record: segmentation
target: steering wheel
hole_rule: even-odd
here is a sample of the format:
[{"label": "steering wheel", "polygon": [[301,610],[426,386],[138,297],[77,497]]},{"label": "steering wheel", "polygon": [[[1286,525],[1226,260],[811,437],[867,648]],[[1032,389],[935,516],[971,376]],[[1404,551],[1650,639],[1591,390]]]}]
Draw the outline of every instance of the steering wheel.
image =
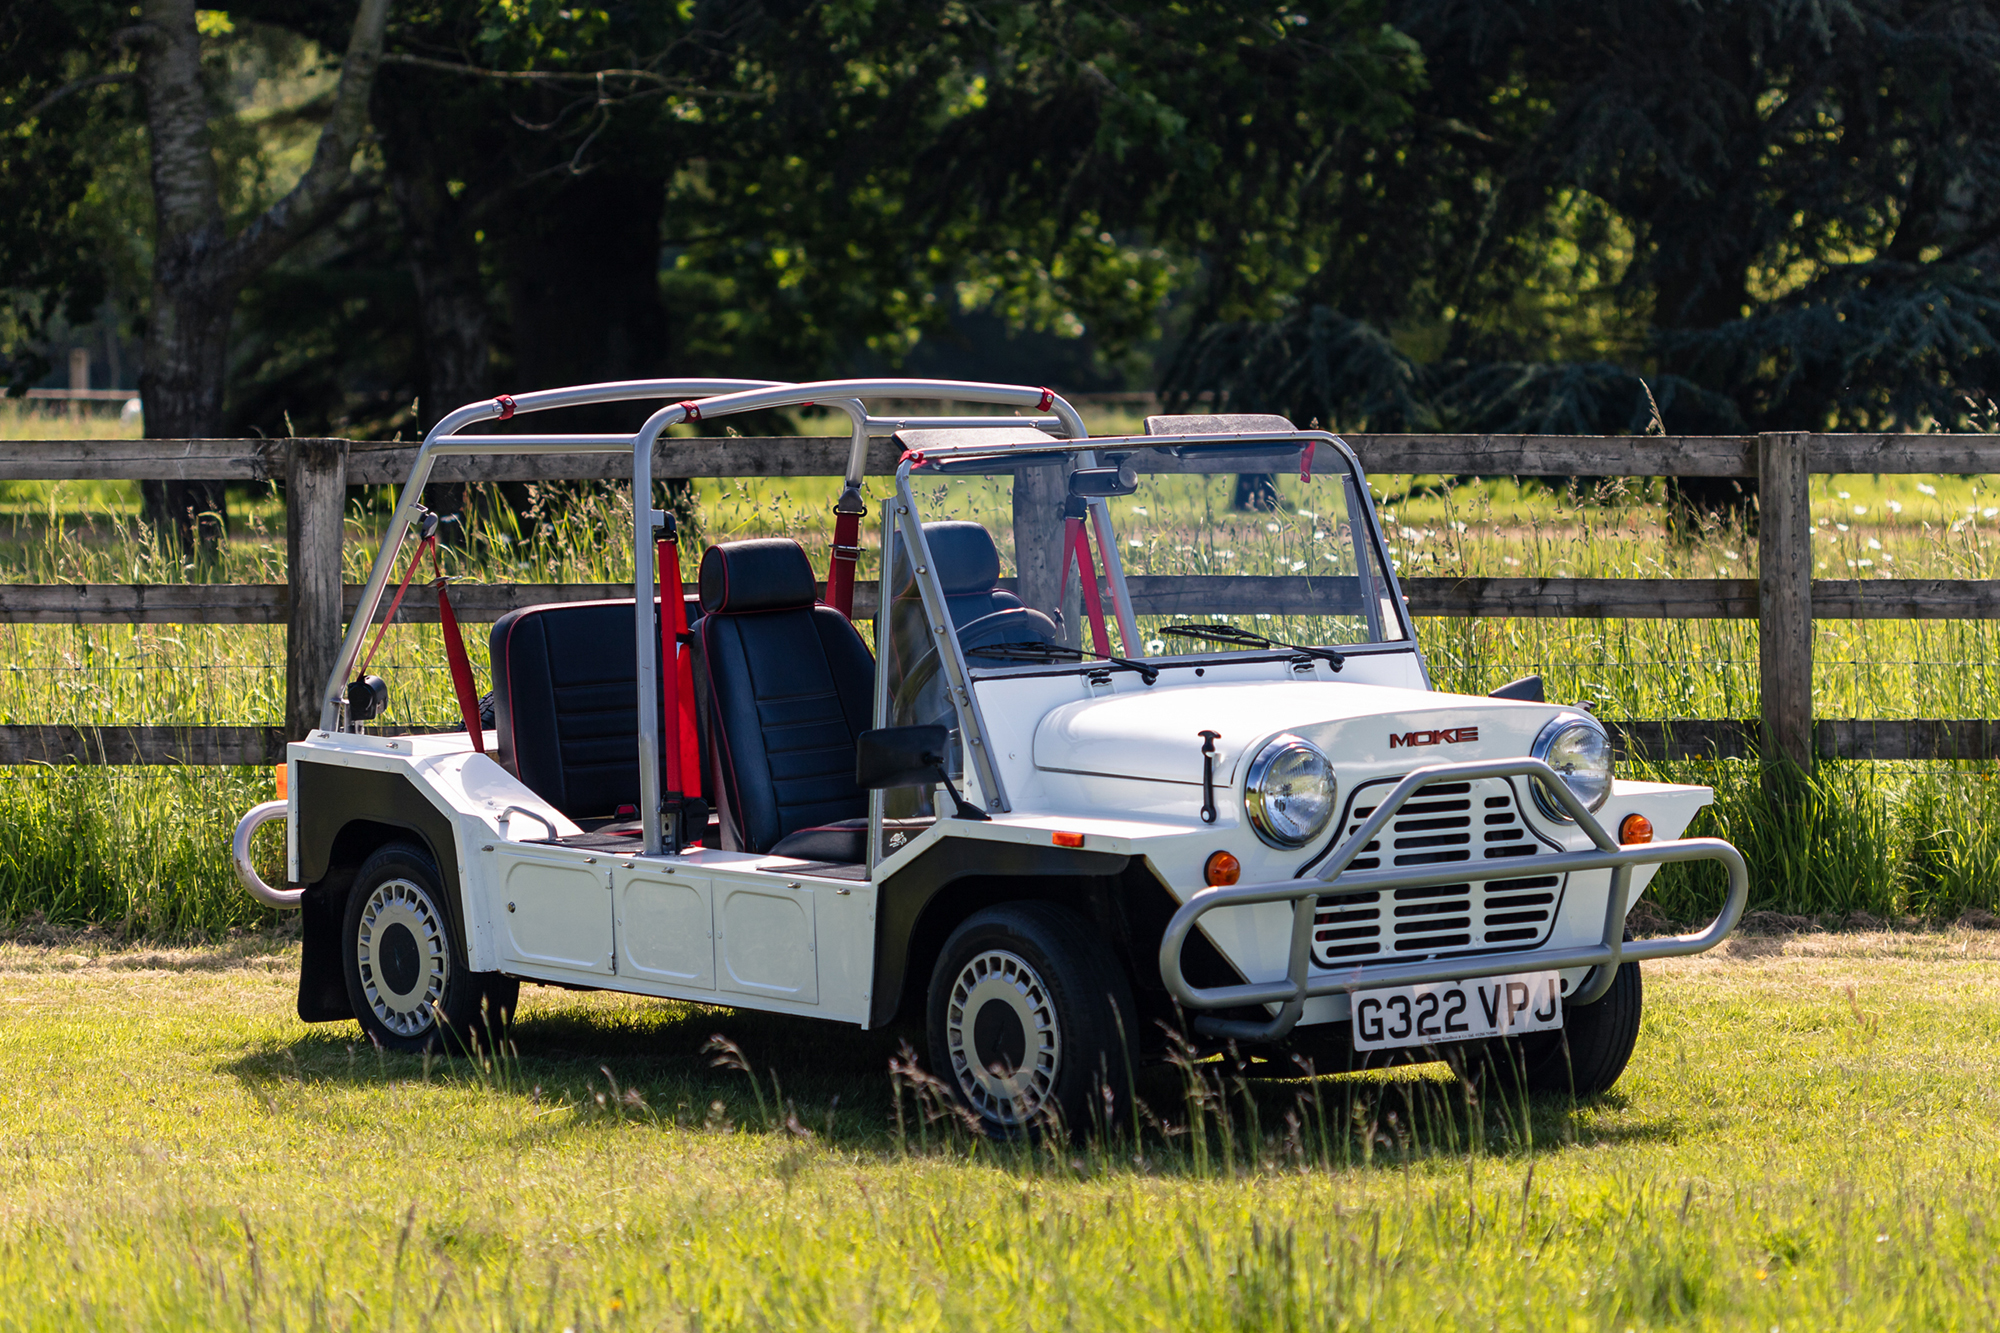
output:
[{"label": "steering wheel", "polygon": [[[956,632],[961,651],[999,643],[1031,641],[1059,644],[1063,641],[1053,621],[1045,613],[1025,607],[1010,607],[975,618]],[[891,703],[890,716],[893,725],[908,724],[921,703],[921,697],[935,679],[941,666],[941,658],[934,642],[905,674]]]}]

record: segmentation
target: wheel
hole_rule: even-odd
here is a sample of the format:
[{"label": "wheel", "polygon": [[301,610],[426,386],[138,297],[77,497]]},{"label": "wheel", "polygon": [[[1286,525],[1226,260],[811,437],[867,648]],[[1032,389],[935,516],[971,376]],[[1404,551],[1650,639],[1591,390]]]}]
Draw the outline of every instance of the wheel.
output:
[{"label": "wheel", "polygon": [[1094,1124],[1115,1125],[1129,1103],[1130,1065],[1125,1042],[1135,1034],[1135,1012],[1127,979],[1091,924],[1077,912],[1052,904],[1022,901],[983,910],[964,921],[947,941],[931,976],[927,1011],[932,1068],[991,1134],[1002,1137],[1050,1130],[1080,1134]]},{"label": "wheel", "polygon": [[1524,1042],[1520,1051],[1526,1091],[1589,1098],[1609,1090],[1622,1074],[1637,1043],[1643,1006],[1643,985],[1639,964],[1623,963],[1606,993],[1591,1005],[1567,1008],[1562,1030],[1530,1048]]},{"label": "wheel", "polygon": [[379,848],[362,864],[347,899],[342,936],[346,983],[352,1007],[368,1037],[386,1049],[416,1052],[442,1048],[447,1033],[456,1047],[469,1050],[474,1039],[482,1047],[510,1021],[518,994],[518,980],[470,971],[446,911],[441,878],[427,852],[414,844],[398,842]]}]

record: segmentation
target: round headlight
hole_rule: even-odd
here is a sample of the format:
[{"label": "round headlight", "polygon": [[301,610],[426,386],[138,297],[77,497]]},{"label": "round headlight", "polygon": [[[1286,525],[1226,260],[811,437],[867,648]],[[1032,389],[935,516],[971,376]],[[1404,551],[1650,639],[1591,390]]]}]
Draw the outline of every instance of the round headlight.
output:
[{"label": "round headlight", "polygon": [[[1575,714],[1562,714],[1547,724],[1535,740],[1530,754],[1553,768],[1589,811],[1595,812],[1605,804],[1612,790],[1613,776],[1612,748],[1607,732],[1595,719]],[[1573,822],[1571,815],[1539,782],[1533,784],[1536,803],[1547,817],[1563,822]]]},{"label": "round headlight", "polygon": [[1319,749],[1296,735],[1285,734],[1272,739],[1257,753],[1248,770],[1245,805],[1252,827],[1266,844],[1293,849],[1306,843],[1323,830],[1334,813],[1336,786],[1330,762]]}]

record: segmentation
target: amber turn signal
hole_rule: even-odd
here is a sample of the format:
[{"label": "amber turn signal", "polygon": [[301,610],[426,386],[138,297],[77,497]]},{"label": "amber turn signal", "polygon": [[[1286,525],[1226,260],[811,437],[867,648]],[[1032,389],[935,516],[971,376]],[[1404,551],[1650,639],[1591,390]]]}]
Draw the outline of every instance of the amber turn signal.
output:
[{"label": "amber turn signal", "polygon": [[1641,814],[1634,813],[1626,816],[1619,824],[1618,835],[1620,843],[1624,845],[1638,845],[1651,843],[1654,833],[1653,826],[1648,818]]},{"label": "amber turn signal", "polygon": [[288,800],[288,764],[281,764],[274,767],[275,790],[276,798],[280,800]]},{"label": "amber turn signal", "polygon": [[1240,880],[1241,868],[1238,858],[1229,852],[1218,850],[1207,859],[1205,866],[1205,883],[1211,887],[1224,887],[1236,884]]},{"label": "amber turn signal", "polygon": [[1079,832],[1058,831],[1052,833],[1052,843],[1056,846],[1070,848],[1081,848],[1084,844],[1084,835]]}]

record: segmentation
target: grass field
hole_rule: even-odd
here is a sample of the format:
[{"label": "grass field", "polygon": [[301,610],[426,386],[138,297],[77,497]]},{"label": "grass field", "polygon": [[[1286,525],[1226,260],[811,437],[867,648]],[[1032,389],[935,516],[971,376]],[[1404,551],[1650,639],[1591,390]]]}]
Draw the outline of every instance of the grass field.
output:
[{"label": "grass field", "polygon": [[[1230,1128],[1204,1109],[1200,1136],[1154,1129],[1075,1150],[974,1147],[891,1095],[897,1037],[646,1001],[525,991],[517,1061],[486,1070],[357,1050],[354,1025],[307,1028],[291,1016],[296,949],[263,936],[198,950],[101,949],[86,939],[0,949],[0,1328],[885,1329],[1971,1329],[1995,1324],[1994,1237],[2000,1233],[1999,932],[1741,938],[1709,957],[1647,967],[1648,1011],[1635,1064],[1611,1095],[1583,1107],[1491,1097],[1476,1107],[1436,1072],[1221,1086]],[[1169,1068],[1141,1084],[1159,1124],[1179,1132],[1191,1123],[1183,1076]],[[704,1045],[718,1032],[738,1043],[756,1072],[714,1067]]]},{"label": "grass field", "polygon": [[[1714,785],[1719,801],[1694,830],[1730,836],[1752,857],[1758,905],[1795,913],[1954,920],[1967,909],[2000,910],[2000,800],[1990,764],[1824,764],[1802,799],[1774,812],[1752,763],[1633,764],[1631,774]],[[191,939],[272,919],[234,889],[226,852],[227,831],[243,810],[269,794],[269,775],[258,771],[37,770],[0,770],[0,918],[109,922],[154,938]],[[1676,536],[1660,485],[1622,484],[1571,492],[1507,481],[1448,487],[1440,477],[1371,478],[1398,566],[1410,575],[1755,576],[1755,540],[1738,521]],[[284,631],[276,626],[42,626],[0,625],[0,723],[203,725],[282,722]],[[1418,620],[1418,631],[1438,686],[1480,693],[1531,671],[1546,676],[1552,698],[1589,702],[1603,718],[1755,717],[1759,700],[1754,621]],[[127,483],[0,483],[0,580],[72,582],[283,581],[283,509],[270,493],[246,488],[232,500],[232,530],[219,569],[193,569],[139,526],[137,487]],[[1817,572],[1824,577],[1994,576],[2000,501],[1992,477],[1822,477],[1814,479]],[[2000,647],[1993,622],[1819,622],[1816,628],[1816,713],[1823,717],[1990,717],[2000,692]],[[1159,477],[1117,507],[1131,573],[1293,573],[1323,570],[1333,500],[1322,480],[1280,479],[1281,513],[1232,513],[1228,478]],[[454,575],[477,581],[618,581],[631,578],[629,498],[541,490],[525,522],[489,506],[447,560]],[[707,540],[775,533],[800,535],[823,569],[834,481],[712,481],[698,484],[693,501]],[[374,667],[391,682],[391,723],[455,723],[457,717],[435,627],[397,626]],[[1720,890],[1695,869],[1663,873],[1654,894],[1669,917],[1703,918]],[[22,413],[0,404],[0,436],[117,434],[113,420]],[[350,507],[347,578],[362,579],[388,509],[380,497]],[[468,635],[477,675],[487,678],[483,631]],[[880,554],[869,536],[860,575],[873,576]],[[1097,431],[1134,429],[1124,420],[1092,422]]]}]

